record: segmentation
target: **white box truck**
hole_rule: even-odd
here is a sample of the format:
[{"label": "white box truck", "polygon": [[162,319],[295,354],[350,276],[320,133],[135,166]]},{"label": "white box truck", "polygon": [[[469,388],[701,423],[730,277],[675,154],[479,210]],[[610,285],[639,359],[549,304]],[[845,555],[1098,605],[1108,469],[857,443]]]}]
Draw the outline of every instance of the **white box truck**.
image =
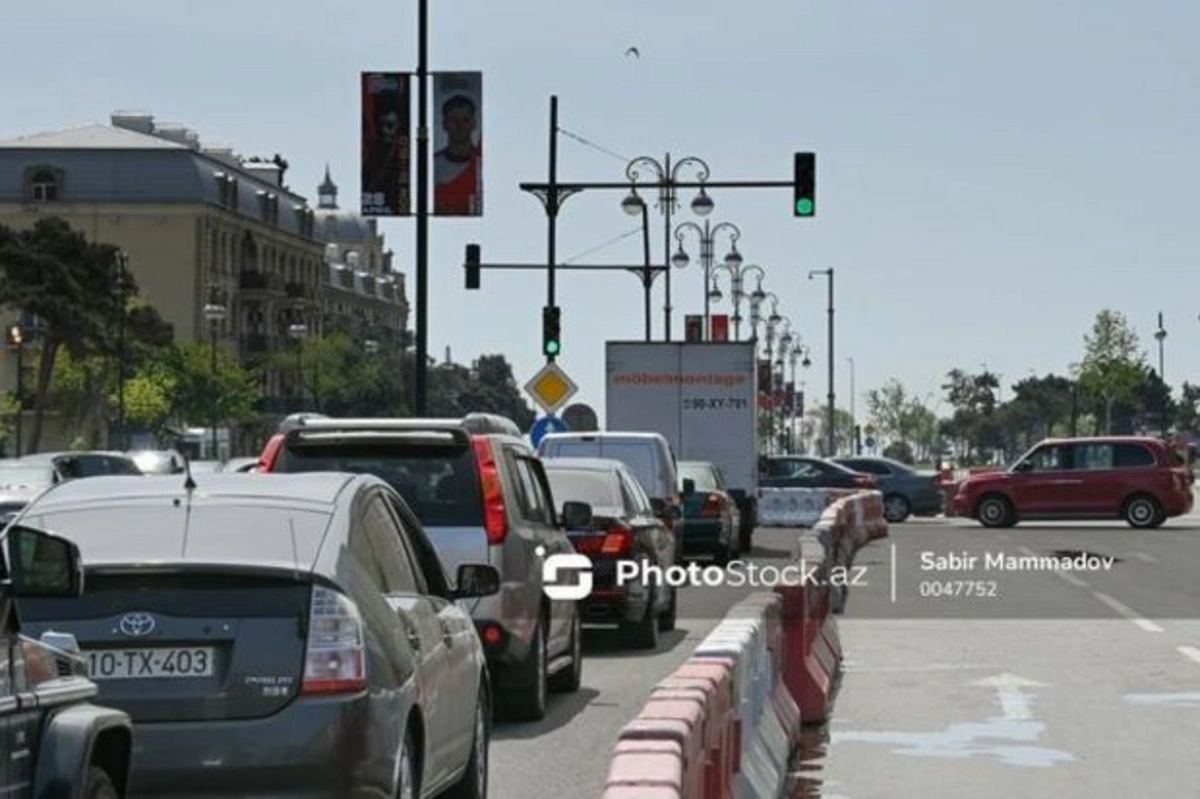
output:
[{"label": "white box truck", "polygon": [[710,461],[720,468],[741,510],[743,551],[749,551],[750,538],[757,519],[758,440],[757,431],[757,371],[753,342],[606,342],[606,430],[611,431],[652,431],[664,434],[680,460]]}]

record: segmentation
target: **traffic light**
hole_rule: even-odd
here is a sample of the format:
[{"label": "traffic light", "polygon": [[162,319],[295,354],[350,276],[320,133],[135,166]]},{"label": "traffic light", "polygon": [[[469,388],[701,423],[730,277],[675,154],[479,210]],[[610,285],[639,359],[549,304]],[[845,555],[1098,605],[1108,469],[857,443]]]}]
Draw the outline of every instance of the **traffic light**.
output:
[{"label": "traffic light", "polygon": [[545,306],[543,310],[543,354],[552,359],[561,353],[561,329],[560,325],[561,319],[561,309],[557,306]]},{"label": "traffic light", "polygon": [[477,244],[466,244],[465,264],[465,288],[468,290],[475,290],[480,288],[481,278],[481,270],[480,266],[481,258],[481,247]]},{"label": "traffic light", "polygon": [[793,207],[794,215],[798,217],[810,217],[815,216],[815,153],[795,153],[794,176],[794,202]]}]

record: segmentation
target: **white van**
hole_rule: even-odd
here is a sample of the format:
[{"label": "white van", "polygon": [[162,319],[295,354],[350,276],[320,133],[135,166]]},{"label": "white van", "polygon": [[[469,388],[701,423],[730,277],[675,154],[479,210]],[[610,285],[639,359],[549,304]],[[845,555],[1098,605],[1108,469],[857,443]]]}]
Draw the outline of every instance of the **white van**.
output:
[{"label": "white van", "polygon": [[659,433],[639,432],[548,433],[540,442],[538,453],[542,458],[603,458],[617,460],[628,466],[656,506],[656,513],[674,529],[682,515],[682,500],[676,458],[667,439]]}]

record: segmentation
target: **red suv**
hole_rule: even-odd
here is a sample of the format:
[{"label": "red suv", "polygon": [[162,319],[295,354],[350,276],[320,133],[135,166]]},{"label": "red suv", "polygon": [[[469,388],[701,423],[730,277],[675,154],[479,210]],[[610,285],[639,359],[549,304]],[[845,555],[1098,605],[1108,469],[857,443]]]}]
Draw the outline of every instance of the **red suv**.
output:
[{"label": "red suv", "polygon": [[1167,518],[1184,515],[1193,509],[1192,474],[1185,458],[1162,440],[1148,437],[1106,437],[1100,438],[1050,439],[1041,442],[1005,471],[972,475],[960,483],[951,504],[953,515],[976,518],[987,527],[1010,527],[1023,520],[1106,519],[1122,518],[1135,528],[1158,528]]}]

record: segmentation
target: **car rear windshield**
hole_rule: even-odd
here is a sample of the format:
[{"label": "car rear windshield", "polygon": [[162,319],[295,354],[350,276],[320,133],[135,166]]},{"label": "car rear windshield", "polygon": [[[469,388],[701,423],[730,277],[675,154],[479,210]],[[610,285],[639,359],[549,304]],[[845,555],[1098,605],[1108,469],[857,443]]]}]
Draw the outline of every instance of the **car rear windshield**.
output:
[{"label": "car rear windshield", "polygon": [[561,441],[555,442],[551,450],[545,454],[550,457],[578,458],[585,457],[611,459],[621,461],[630,469],[648,495],[652,497],[659,497],[661,493],[653,455],[652,443],[646,442],[601,440]]},{"label": "car rear windshield", "polygon": [[137,476],[143,473],[132,459],[105,455],[82,455],[69,457],[63,459],[61,468],[71,476],[84,478],[91,477],[116,475],[129,476]]},{"label": "car rear windshield", "polygon": [[561,512],[563,503],[567,501],[585,502],[591,505],[594,513],[600,514],[601,510],[610,511],[623,509],[623,501],[615,474],[608,472],[591,471],[547,466],[546,472],[551,486],[553,496]]},{"label": "car rear windshield", "polygon": [[469,446],[421,445],[401,446],[396,444],[347,446],[340,444],[335,446],[286,446],[281,452],[274,471],[286,473],[329,471],[369,474],[382,478],[400,493],[423,525],[428,527],[445,526],[480,526],[483,522],[481,490],[473,451]]},{"label": "car rear windshield", "polygon": [[685,462],[680,464],[679,468],[680,478],[693,480],[697,491],[716,491],[718,488],[712,468],[704,464],[690,464]]}]

